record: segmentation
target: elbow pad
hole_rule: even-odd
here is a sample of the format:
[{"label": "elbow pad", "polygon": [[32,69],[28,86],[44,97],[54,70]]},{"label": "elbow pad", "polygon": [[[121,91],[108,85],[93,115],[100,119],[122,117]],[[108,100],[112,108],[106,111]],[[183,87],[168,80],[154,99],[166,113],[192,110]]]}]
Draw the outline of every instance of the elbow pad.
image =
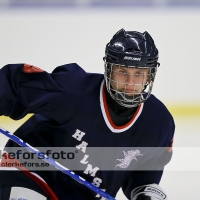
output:
[{"label": "elbow pad", "polygon": [[136,188],[133,191],[132,189],[131,196],[131,200],[167,200],[167,196],[160,186],[156,184],[150,184],[146,185],[140,186]]}]

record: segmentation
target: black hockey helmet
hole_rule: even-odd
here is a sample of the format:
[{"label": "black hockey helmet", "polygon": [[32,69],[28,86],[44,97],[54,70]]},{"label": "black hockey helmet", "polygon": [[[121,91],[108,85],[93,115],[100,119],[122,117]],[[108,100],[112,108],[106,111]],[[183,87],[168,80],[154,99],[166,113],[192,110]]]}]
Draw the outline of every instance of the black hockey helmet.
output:
[{"label": "black hockey helmet", "polygon": [[[134,31],[126,31],[122,29],[117,32],[106,46],[105,52],[105,56],[103,59],[105,62],[105,74],[106,86],[108,91],[113,99],[117,101],[121,105],[127,107],[134,107],[138,105],[143,102],[150,96],[157,68],[160,64],[158,62],[158,51],[150,34],[147,32],[142,33]],[[150,82],[143,84],[143,90],[139,95],[133,94],[132,98],[128,97],[125,92],[114,90],[111,86],[111,74],[113,65],[120,67],[137,68],[146,69],[144,68],[149,68],[149,72]],[[147,95],[142,95],[147,86],[148,86],[148,90]]]}]

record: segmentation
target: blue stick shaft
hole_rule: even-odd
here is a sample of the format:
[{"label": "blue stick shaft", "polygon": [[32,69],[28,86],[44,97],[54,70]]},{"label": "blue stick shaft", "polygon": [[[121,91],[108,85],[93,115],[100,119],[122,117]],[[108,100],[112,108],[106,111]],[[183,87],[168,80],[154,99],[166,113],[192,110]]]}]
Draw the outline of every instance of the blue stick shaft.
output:
[{"label": "blue stick shaft", "polygon": [[67,168],[50,158],[48,156],[41,152],[37,149],[28,144],[16,136],[11,134],[10,132],[0,127],[0,133],[1,133],[19,145],[23,147],[29,151],[30,152],[35,154],[40,158],[46,162],[53,166],[60,171],[61,171],[69,176],[78,182],[84,185],[98,194],[103,197],[109,200],[116,200],[108,194],[92,184],[87,181],[81,177],[77,175],[72,171],[71,171]]}]

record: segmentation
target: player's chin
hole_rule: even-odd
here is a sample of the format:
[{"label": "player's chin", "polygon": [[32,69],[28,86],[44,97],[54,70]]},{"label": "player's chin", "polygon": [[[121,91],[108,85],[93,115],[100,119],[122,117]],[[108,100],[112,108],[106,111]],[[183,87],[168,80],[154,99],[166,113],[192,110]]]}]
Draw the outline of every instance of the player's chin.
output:
[{"label": "player's chin", "polygon": [[131,93],[125,93],[126,96],[128,96],[132,97],[140,94],[141,93],[135,93],[129,94]]},{"label": "player's chin", "polygon": [[133,96],[135,94],[133,93],[129,93],[125,92],[124,94],[127,96]]}]

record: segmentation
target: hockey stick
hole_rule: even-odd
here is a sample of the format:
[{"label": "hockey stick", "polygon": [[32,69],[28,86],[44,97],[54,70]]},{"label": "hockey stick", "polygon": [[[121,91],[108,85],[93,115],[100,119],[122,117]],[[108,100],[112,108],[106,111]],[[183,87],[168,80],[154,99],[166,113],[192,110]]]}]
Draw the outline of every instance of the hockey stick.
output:
[{"label": "hockey stick", "polygon": [[71,171],[67,168],[50,158],[48,156],[41,152],[37,149],[28,144],[16,136],[11,134],[10,132],[0,127],[0,133],[1,133],[19,145],[23,147],[29,151],[30,152],[35,154],[40,158],[46,162],[53,166],[60,171],[66,174],[78,182],[84,185],[98,194],[103,197],[109,200],[116,200],[108,194],[92,184],[87,181],[81,177],[77,175],[72,171]]}]

